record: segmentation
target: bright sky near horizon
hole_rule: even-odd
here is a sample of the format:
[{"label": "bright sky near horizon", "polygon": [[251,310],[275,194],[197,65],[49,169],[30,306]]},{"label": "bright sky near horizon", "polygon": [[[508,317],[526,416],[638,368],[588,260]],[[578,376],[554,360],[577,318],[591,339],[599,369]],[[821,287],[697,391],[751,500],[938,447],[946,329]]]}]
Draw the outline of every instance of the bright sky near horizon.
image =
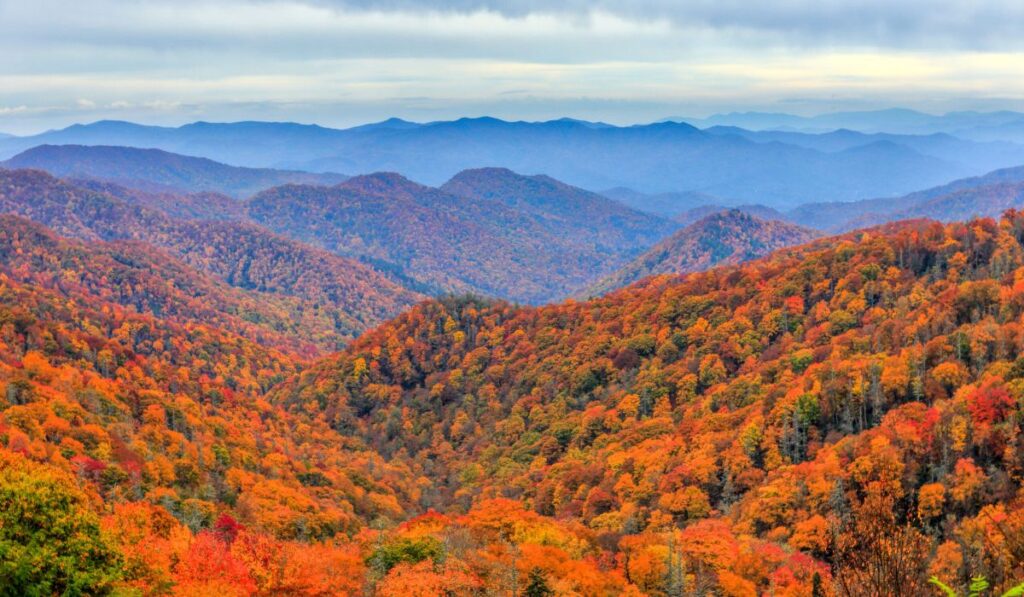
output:
[{"label": "bright sky near horizon", "polygon": [[206,0],[0,0],[0,132],[24,133],[106,118],[175,125],[196,120],[284,120],[344,126],[396,116],[418,121],[482,115],[531,120],[567,116],[620,123],[739,110],[759,110],[809,114],[838,110],[909,107],[931,112],[964,109],[1024,109],[1024,3],[1019,0],[777,0],[771,3],[748,0]]}]

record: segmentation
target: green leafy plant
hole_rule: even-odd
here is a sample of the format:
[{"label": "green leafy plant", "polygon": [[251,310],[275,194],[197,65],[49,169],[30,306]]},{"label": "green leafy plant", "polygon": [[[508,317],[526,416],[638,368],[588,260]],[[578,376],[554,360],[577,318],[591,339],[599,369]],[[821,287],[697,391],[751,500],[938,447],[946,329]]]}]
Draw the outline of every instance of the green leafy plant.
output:
[{"label": "green leafy plant", "polygon": [[[972,577],[966,597],[980,597],[990,588],[990,584],[985,577]],[[945,595],[949,597],[960,597],[954,589],[941,581],[937,577],[933,576],[929,578],[929,582],[936,587]],[[1024,596],[1024,582],[1013,587],[1000,595],[1000,597],[1019,597]]]}]

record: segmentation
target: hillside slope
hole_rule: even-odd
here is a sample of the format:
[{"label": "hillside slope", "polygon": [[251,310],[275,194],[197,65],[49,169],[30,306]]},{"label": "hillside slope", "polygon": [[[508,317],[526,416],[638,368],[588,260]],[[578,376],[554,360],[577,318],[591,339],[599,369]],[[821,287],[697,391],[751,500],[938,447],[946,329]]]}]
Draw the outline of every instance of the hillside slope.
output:
[{"label": "hillside slope", "polygon": [[678,573],[707,590],[735,594],[835,592],[839,594],[927,594],[929,573],[957,586],[983,575],[1001,592],[1018,583],[1024,562],[1010,547],[1024,535],[1024,506],[1019,497],[1024,464],[1018,448],[1024,391],[1024,359],[1019,359],[1024,311],[1024,215],[1011,212],[1004,220],[949,224],[919,221],[823,240],[751,262],[682,276],[661,276],[598,299],[529,309],[464,299],[426,303],[374,331],[275,390],[274,400],[298,408],[315,402],[332,426],[433,480],[421,507],[462,508],[497,495],[517,500],[536,513],[587,526],[615,554],[625,576],[648,594],[666,594]]},{"label": "hillside slope", "polygon": [[[279,298],[242,291],[192,269],[166,253],[139,242],[65,239],[27,219],[0,215],[0,529],[6,545],[0,583],[11,594],[31,594],[41,586],[82,594],[290,595],[394,595],[413,587],[423,595],[518,591],[518,577],[558,594],[637,594],[621,572],[603,561],[607,554],[589,530],[542,517],[507,499],[483,501],[463,514],[422,513],[419,503],[431,481],[326,424],[313,401],[297,414],[267,400],[267,390],[306,366],[291,340],[304,337],[278,325],[298,325]],[[71,202],[82,199],[80,191],[62,185],[50,194],[67,193]]]},{"label": "hillside slope", "polygon": [[531,216],[552,235],[571,239],[574,243],[593,246],[597,251],[608,253],[630,251],[656,242],[674,229],[671,223],[647,213],[630,208],[605,197],[561,182],[546,176],[524,176],[503,168],[484,168],[462,171],[439,188],[443,191],[479,201],[495,201]]},{"label": "hillside slope", "polygon": [[[608,199],[544,179],[546,195],[523,194],[519,185],[537,181],[508,172],[484,192],[469,197],[469,184],[451,184],[464,196],[417,184],[397,174],[380,173],[355,177],[333,188],[289,185],[262,192],[247,204],[250,219],[276,232],[335,253],[360,259],[393,273],[413,287],[432,293],[472,292],[535,304],[564,297],[620,264],[676,227],[670,222],[613,204]],[[588,221],[594,211],[604,214]]]},{"label": "hillside slope", "polygon": [[595,284],[585,294],[595,296],[630,284],[648,276],[660,274],[680,274],[705,270],[717,265],[736,264],[766,255],[774,250],[807,242],[818,236],[816,232],[777,220],[764,220],[736,209],[711,214],[674,233],[614,273]]},{"label": "hillside slope", "polygon": [[236,199],[219,193],[209,192],[201,192],[185,194],[174,192],[150,192],[96,179],[67,179],[68,183],[78,187],[110,195],[126,203],[140,206],[153,210],[159,211],[172,218],[183,220],[201,220],[244,221],[248,219],[245,210],[245,203]]},{"label": "hillside slope", "polygon": [[303,366],[289,352],[295,345],[270,328],[293,323],[275,297],[255,297],[195,272],[147,245],[61,239],[35,222],[0,215],[0,517],[4,546],[0,585],[9,594],[35,594],[41,587],[67,594],[228,594],[235,595],[304,593],[317,596],[359,590],[365,567],[361,544],[341,540],[377,518],[401,518],[415,501],[416,479],[310,416],[290,413],[265,401],[264,391]]},{"label": "hillside slope", "polygon": [[59,234],[87,240],[139,240],[170,251],[192,267],[217,275],[230,284],[243,289],[298,297],[291,316],[305,323],[305,338],[328,350],[334,350],[363,330],[393,315],[422,298],[365,265],[279,236],[252,224],[233,222],[176,220],[158,211],[133,203],[127,203],[108,193],[84,189],[39,171],[21,170],[0,170],[0,212],[21,215],[50,227]]},{"label": "hillside slope", "polygon": [[882,222],[927,217],[946,222],[964,220],[975,217],[994,217],[1009,209],[1024,209],[1024,182],[991,184],[959,189],[937,196],[927,195],[919,197],[908,206],[881,214],[871,213],[851,220],[843,225],[843,229],[852,229],[876,225]]},{"label": "hillside slope", "polygon": [[317,353],[315,341],[320,334],[316,319],[301,316],[306,305],[292,297],[235,288],[215,276],[194,269],[169,253],[139,241],[87,242],[61,238],[40,224],[13,215],[0,215],[0,259],[9,278],[20,282],[53,287],[65,292],[119,304],[123,308],[140,313],[152,313],[166,322],[215,327],[264,346],[292,355],[312,356]]},{"label": "hillside slope", "polygon": [[[893,221],[915,215],[947,221],[963,220],[973,216],[998,217],[1007,207],[1020,207],[1005,202],[997,196],[985,197],[986,189],[1001,189],[998,185],[1024,183],[1024,166],[996,170],[981,176],[959,179],[946,184],[918,191],[899,197],[888,197],[849,202],[830,202],[806,204],[785,213],[785,218],[795,223],[817,229],[831,231],[842,231],[854,229],[867,223]],[[956,197],[969,196],[972,192],[978,203],[978,210],[971,211],[963,205],[957,205]],[[940,199],[949,196],[952,202],[946,206]]]}]

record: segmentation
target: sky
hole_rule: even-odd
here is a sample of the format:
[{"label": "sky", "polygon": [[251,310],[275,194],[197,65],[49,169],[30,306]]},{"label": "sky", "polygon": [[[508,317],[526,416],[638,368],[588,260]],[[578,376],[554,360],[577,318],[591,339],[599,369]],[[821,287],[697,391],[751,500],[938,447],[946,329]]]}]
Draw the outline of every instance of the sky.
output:
[{"label": "sky", "polygon": [[196,121],[268,120],[305,122],[344,127],[396,116],[417,121],[488,115],[509,119],[540,120],[567,116],[622,124],[733,111],[772,111],[809,115],[831,111],[908,107],[934,113],[964,109],[1024,109],[1024,1],[1013,0],[441,0],[0,0],[0,131],[21,135],[103,118],[172,125]]}]

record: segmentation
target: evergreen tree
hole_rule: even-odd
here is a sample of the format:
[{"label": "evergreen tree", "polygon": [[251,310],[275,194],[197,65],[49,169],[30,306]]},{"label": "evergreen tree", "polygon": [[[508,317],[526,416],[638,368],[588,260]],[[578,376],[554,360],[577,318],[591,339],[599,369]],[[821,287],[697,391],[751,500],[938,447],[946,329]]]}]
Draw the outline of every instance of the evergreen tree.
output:
[{"label": "evergreen tree", "polygon": [[529,572],[527,580],[528,582],[523,594],[524,597],[548,597],[554,595],[554,591],[549,586],[546,575],[540,568],[534,567]]}]

